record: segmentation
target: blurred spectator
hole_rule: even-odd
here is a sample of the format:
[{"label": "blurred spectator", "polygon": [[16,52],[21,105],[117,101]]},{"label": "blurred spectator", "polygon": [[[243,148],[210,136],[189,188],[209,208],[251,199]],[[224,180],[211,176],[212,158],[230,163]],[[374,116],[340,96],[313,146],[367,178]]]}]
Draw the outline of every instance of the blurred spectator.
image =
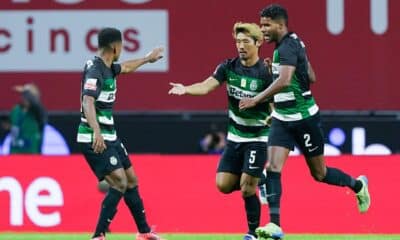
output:
[{"label": "blurred spectator", "polygon": [[218,154],[222,153],[226,144],[226,135],[223,131],[217,130],[216,126],[212,124],[211,129],[211,131],[204,136],[200,141],[200,150],[202,153],[217,154]]},{"label": "blurred spectator", "polygon": [[11,145],[10,154],[40,154],[43,137],[43,132],[45,124],[47,120],[47,114],[40,100],[40,92],[37,86],[33,84],[27,84],[23,85],[18,85],[13,87],[13,90],[21,94],[21,102],[12,109],[10,114],[11,128]]},{"label": "blurred spectator", "polygon": [[11,129],[11,124],[9,116],[0,116],[0,145],[4,140],[6,136],[7,136]]}]

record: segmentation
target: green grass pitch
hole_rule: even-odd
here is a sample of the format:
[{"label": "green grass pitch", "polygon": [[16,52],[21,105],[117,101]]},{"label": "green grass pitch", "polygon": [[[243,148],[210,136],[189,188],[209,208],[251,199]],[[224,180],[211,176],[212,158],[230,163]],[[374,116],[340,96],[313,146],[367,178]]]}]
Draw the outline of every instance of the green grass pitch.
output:
[{"label": "green grass pitch", "polygon": [[[290,234],[285,236],[284,240],[400,240],[400,235],[312,235],[314,234],[304,235]],[[90,240],[90,234],[64,234],[42,233],[29,234],[7,233],[0,233],[0,239],[3,240]],[[201,234],[161,234],[164,239],[169,240],[242,240],[242,235],[231,235],[215,234],[211,235]],[[107,240],[134,240],[134,234],[110,234],[107,236]]]}]

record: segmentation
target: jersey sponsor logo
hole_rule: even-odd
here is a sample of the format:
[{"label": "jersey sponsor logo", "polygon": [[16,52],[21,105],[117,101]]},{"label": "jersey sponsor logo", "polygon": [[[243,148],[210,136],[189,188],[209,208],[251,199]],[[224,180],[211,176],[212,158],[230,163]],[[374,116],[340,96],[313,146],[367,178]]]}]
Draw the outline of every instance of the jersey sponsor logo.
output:
[{"label": "jersey sponsor logo", "polygon": [[254,97],[254,94],[247,93],[245,92],[232,87],[229,87],[229,96],[232,96],[236,98],[250,98]]},{"label": "jersey sponsor logo", "polygon": [[115,93],[111,93],[107,96],[109,97],[106,99],[110,101],[115,99]]},{"label": "jersey sponsor logo", "polygon": [[84,86],[84,89],[87,90],[92,90],[96,91],[97,89],[97,79],[93,78],[90,78],[86,79]]},{"label": "jersey sponsor logo", "polygon": [[101,91],[99,97],[98,96],[97,101],[110,103],[115,101],[115,99],[116,91],[111,92],[105,91]]}]

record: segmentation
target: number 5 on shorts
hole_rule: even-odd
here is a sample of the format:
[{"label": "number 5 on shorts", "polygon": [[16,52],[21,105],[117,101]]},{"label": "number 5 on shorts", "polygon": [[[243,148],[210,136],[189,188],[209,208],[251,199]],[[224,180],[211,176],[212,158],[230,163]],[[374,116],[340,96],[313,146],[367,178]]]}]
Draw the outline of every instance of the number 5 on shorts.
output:
[{"label": "number 5 on shorts", "polygon": [[256,159],[256,150],[251,150],[250,153],[249,162],[250,164],[254,164]]}]

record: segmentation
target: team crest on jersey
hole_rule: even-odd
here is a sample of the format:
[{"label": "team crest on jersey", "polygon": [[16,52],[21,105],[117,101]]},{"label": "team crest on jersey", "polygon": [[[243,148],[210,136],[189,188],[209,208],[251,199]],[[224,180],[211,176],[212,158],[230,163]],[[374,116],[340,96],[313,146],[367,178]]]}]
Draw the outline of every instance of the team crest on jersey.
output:
[{"label": "team crest on jersey", "polygon": [[258,84],[257,86],[257,81],[256,80],[252,80],[250,84],[250,90],[254,91],[257,90]]},{"label": "team crest on jersey", "polygon": [[117,166],[117,158],[115,156],[111,156],[110,159],[110,163],[115,166],[116,164]]}]

